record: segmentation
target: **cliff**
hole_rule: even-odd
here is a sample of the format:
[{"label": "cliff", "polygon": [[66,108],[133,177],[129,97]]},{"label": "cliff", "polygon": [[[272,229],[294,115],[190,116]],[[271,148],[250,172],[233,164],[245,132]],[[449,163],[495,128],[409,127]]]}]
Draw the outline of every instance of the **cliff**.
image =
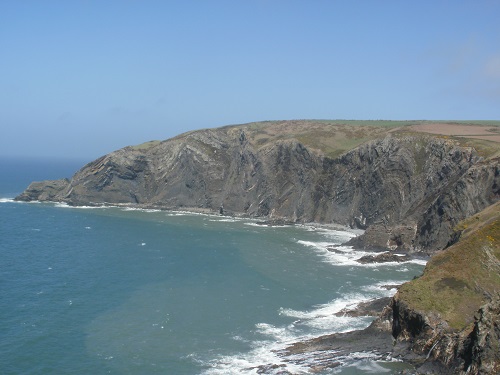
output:
[{"label": "cliff", "polygon": [[392,321],[392,334],[398,343],[400,354],[405,357],[410,357],[419,367],[419,373],[466,374],[498,374],[500,370],[500,205],[498,203],[460,223],[455,229],[459,240],[453,245],[431,258],[421,277],[403,285],[393,299],[390,312],[385,319]]},{"label": "cliff", "polygon": [[499,199],[499,182],[498,158],[485,158],[475,149],[462,141],[413,131],[415,123],[339,122],[311,121],[283,121],[251,124],[190,132],[162,142],[156,141],[115,151],[86,165],[69,180],[33,183],[17,200],[43,200],[65,202],[72,205],[124,204],[169,209],[199,210],[301,222],[337,223],[367,229],[365,235],[355,240],[357,246],[416,251],[444,248],[449,241],[453,226],[460,220],[475,213]]},{"label": "cliff", "polygon": [[[366,332],[378,337],[374,350],[388,346],[386,329],[390,326],[397,344],[392,352],[415,363],[423,373],[493,374],[500,372],[500,247],[500,167],[499,128],[444,123],[388,122],[285,121],[257,123],[190,132],[165,141],[154,141],[117,150],[86,165],[70,179],[32,183],[17,199],[21,201],[54,201],[77,205],[118,204],[166,209],[177,209],[264,218],[280,222],[305,222],[336,223],[366,229],[363,235],[350,241],[356,247],[435,253],[421,277],[402,286],[385,312]],[[341,340],[349,350],[352,340],[352,335],[335,335],[315,341],[299,350],[309,351],[311,345],[331,345],[331,341]],[[460,136],[429,133],[451,131],[460,127]],[[364,338],[363,345],[373,338]]]},{"label": "cliff", "polygon": [[327,335],[291,345],[279,353],[285,362],[298,363],[307,362],[313,372],[336,367],[352,352],[368,352],[376,360],[398,359],[414,365],[414,369],[403,373],[419,374],[474,375],[478,374],[491,375],[500,373],[500,203],[496,203],[454,227],[455,244],[433,256],[427,265],[422,276],[402,285],[388,306],[383,307],[384,301],[377,300],[340,313],[358,316],[379,316],[364,330]]}]

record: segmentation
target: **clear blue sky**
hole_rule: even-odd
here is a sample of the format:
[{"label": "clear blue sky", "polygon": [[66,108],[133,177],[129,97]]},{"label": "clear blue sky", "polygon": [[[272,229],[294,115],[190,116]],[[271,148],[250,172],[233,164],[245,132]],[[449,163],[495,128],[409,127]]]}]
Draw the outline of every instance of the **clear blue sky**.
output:
[{"label": "clear blue sky", "polygon": [[292,119],[500,119],[500,1],[402,1],[267,0],[189,1],[88,1],[35,1],[3,0],[0,5],[0,155],[49,156],[92,159],[121,147],[154,139],[165,139],[189,130],[263,120]]}]

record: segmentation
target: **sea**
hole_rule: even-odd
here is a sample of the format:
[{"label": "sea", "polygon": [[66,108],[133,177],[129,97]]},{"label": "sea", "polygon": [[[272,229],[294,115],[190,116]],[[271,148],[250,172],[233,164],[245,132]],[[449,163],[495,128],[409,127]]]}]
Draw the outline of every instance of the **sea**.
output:
[{"label": "sea", "polygon": [[[21,203],[12,201],[31,181],[71,177],[86,161],[37,160],[5,158],[0,160],[0,374],[257,374],[259,365],[276,364],[276,373],[285,369],[295,374],[308,374],[307,359],[295,364],[284,362],[277,353],[292,343],[336,332],[343,332],[366,328],[374,318],[335,316],[342,309],[355,307],[360,302],[393,295],[397,289],[386,286],[399,285],[422,273],[425,262],[419,260],[404,263],[360,264],[355,260],[367,253],[341,244],[360,233],[349,229],[336,229],[310,225],[271,227],[259,225],[256,220],[180,212],[134,209],[121,207],[77,208],[57,203]],[[397,361],[374,359],[371,354],[359,352],[342,359],[342,366],[317,372],[321,374],[396,374],[405,366]]]}]

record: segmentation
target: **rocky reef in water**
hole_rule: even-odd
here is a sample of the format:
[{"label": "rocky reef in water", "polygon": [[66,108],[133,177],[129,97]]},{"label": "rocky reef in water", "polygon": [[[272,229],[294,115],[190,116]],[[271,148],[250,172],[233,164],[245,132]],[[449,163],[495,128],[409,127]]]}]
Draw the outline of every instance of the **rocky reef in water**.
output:
[{"label": "rocky reef in water", "polygon": [[[418,123],[393,123],[306,121],[279,121],[258,123],[189,132],[168,140],[150,142],[117,150],[86,165],[70,179],[34,182],[16,199],[20,201],[47,201],[64,202],[70,205],[125,205],[138,207],[197,211],[262,218],[264,224],[275,225],[310,222],[339,224],[364,229],[364,234],[350,241],[351,245],[365,249],[388,250],[402,254],[422,253],[434,254],[421,277],[402,286],[382,315],[367,330],[356,333],[334,335],[295,345],[285,357],[302,353],[321,353],[322,348],[336,346],[339,354],[374,342],[373,351],[411,361],[424,373],[496,374],[500,372],[500,233],[499,224],[500,175],[498,143],[471,138],[447,137],[418,132]],[[366,262],[399,260],[398,255],[389,253],[366,257]],[[332,357],[328,363],[338,365],[337,357]]]},{"label": "rocky reef in water", "polygon": [[[383,299],[361,304],[356,308],[337,313],[352,316],[378,316],[369,327],[364,330],[333,334],[294,344],[279,353],[284,363],[307,363],[313,373],[341,366],[351,353],[368,353],[373,360],[400,360],[413,365],[413,369],[406,369],[404,374],[442,374],[451,375],[484,374],[492,375],[500,373],[500,202],[459,223],[455,228],[457,241],[453,245],[432,257],[426,267],[422,276],[401,286],[395,296],[389,301]],[[269,371],[261,373],[274,374]]]}]

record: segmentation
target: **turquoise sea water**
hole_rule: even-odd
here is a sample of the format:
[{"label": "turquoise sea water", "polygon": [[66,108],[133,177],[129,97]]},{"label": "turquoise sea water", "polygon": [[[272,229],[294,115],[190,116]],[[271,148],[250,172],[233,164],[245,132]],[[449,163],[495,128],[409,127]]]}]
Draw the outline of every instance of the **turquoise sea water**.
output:
[{"label": "turquoise sea water", "polygon": [[[329,333],[364,328],[372,319],[339,317],[332,314],[347,306],[352,306],[361,301],[393,294],[395,290],[387,290],[382,286],[402,283],[421,273],[422,263],[411,263],[361,266],[354,261],[365,253],[342,246],[340,254],[327,251],[325,246],[343,243],[355,233],[304,227],[263,227],[250,220],[195,214],[108,208],[71,208],[63,205],[46,203],[15,203],[10,199],[23,190],[31,180],[71,176],[83,163],[36,162],[8,160],[0,162],[0,367],[2,374],[223,374],[256,373],[251,367],[269,363],[281,363],[273,352],[297,340]],[[359,357],[331,373],[392,373],[386,366]],[[306,370],[297,366],[289,369],[299,373]]]}]

